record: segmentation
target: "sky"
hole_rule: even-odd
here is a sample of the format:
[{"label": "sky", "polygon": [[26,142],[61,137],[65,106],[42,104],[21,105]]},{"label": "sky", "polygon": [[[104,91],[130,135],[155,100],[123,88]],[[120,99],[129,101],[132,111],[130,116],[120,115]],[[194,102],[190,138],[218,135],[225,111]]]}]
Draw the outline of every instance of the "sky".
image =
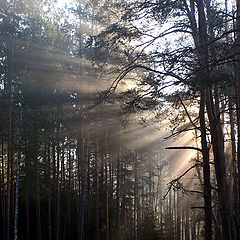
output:
[{"label": "sky", "polygon": [[57,4],[59,7],[63,7],[65,4],[71,2],[68,0],[58,0],[57,3]]}]

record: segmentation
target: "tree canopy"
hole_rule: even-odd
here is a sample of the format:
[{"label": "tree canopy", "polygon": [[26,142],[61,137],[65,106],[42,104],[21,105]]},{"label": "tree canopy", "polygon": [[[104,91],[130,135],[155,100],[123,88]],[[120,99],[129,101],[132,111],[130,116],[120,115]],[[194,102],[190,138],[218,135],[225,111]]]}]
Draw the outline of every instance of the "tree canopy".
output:
[{"label": "tree canopy", "polygon": [[53,240],[75,239],[160,240],[195,240],[199,239],[236,240],[240,238],[240,139],[240,1],[214,0],[179,0],[87,1],[71,0],[61,9],[54,0],[10,0],[0,2],[0,198],[0,234],[3,239],[46,239]]}]

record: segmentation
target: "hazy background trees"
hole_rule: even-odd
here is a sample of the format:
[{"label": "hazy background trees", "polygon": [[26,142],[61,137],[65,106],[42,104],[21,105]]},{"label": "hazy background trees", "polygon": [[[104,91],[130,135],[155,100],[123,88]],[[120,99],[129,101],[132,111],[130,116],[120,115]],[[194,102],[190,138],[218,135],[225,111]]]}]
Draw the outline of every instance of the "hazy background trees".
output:
[{"label": "hazy background trees", "polygon": [[239,1],[232,3],[225,1],[195,0],[134,1],[130,3],[123,1],[72,1],[64,8],[57,8],[56,1],[0,1],[0,107],[1,160],[0,181],[1,220],[0,231],[3,239],[117,239],[185,239],[239,239],[240,206],[239,185],[240,174],[239,141]]}]

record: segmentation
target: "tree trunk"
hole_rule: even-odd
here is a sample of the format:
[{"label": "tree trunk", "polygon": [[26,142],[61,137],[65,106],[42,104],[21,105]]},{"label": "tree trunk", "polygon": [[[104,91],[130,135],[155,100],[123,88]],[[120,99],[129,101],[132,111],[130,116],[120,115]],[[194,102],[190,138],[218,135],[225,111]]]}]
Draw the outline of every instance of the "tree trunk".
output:
[{"label": "tree trunk", "polygon": [[29,227],[30,223],[29,208],[29,196],[27,195],[25,200],[25,204],[26,220],[26,240],[30,240],[30,225]]},{"label": "tree trunk", "polygon": [[176,213],[177,217],[176,221],[177,223],[176,236],[176,240],[180,240],[181,238],[181,217],[180,204],[180,200],[179,191],[177,191],[177,215]]},{"label": "tree trunk", "polygon": [[8,53],[8,96],[8,124],[8,144],[7,165],[7,194],[6,205],[6,209],[5,218],[6,216],[5,225],[6,229],[5,230],[5,239],[8,240],[10,239],[10,202],[11,184],[10,173],[13,159],[12,158],[12,100],[13,96],[12,96],[13,66],[14,48],[14,44],[13,40],[10,40],[9,48]]},{"label": "tree trunk", "polygon": [[[222,226],[224,239],[226,240],[231,239],[231,234],[229,222],[229,211],[227,197],[227,184],[225,164],[224,149],[224,141],[223,134],[220,121],[218,99],[215,93],[215,106],[213,99],[212,89],[205,85],[205,95],[206,107],[209,121],[211,138],[213,147],[213,152],[215,164],[215,169],[217,181],[219,206],[221,217]],[[203,70],[203,74],[210,78],[208,66],[208,55],[209,57],[208,40],[207,27],[205,14],[203,0],[198,0],[197,2],[199,21],[199,44],[200,42],[199,59],[200,63]]]},{"label": "tree trunk", "polygon": [[51,157],[50,144],[50,140],[48,143],[47,162],[48,168],[47,175],[49,176],[47,176],[49,188],[48,201],[48,239],[51,240],[52,240],[52,222],[51,205],[51,200],[52,202],[51,195],[51,189],[52,191],[51,186],[52,186],[51,181],[52,183],[51,178]]},{"label": "tree trunk", "polygon": [[[237,118],[237,154],[238,172],[238,223],[240,220],[240,190],[239,192],[240,186],[240,45],[239,47],[240,41],[240,0],[236,0],[237,11],[236,16],[236,27],[235,54],[235,75],[236,73],[235,80],[235,94],[236,98]],[[238,233],[238,237],[240,237],[240,233]],[[238,226],[237,226],[238,228],[240,227]]]},{"label": "tree trunk", "polygon": [[119,240],[120,240],[120,167],[121,151],[121,145],[119,148],[119,155],[117,157],[117,174],[116,191],[116,237],[117,235],[116,239]]},{"label": "tree trunk", "polygon": [[137,240],[138,238],[138,220],[137,222],[138,216],[137,214],[138,210],[138,159],[136,153],[134,159],[135,157],[134,170],[134,240]]},{"label": "tree trunk", "polygon": [[190,236],[189,221],[189,212],[187,211],[189,211],[187,207],[189,204],[186,205],[185,214],[185,240],[190,240]]},{"label": "tree trunk", "polygon": [[210,127],[210,132],[212,141],[213,151],[215,166],[215,170],[217,182],[218,190],[218,196],[219,208],[223,233],[224,240],[231,240],[230,221],[229,223],[230,215],[227,193],[227,180],[226,175],[225,160],[223,144],[223,136],[222,129],[220,124],[219,119],[217,121],[217,116],[214,114],[212,96],[210,88],[207,93],[206,104]]},{"label": "tree trunk", "polygon": [[3,129],[1,129],[2,136],[1,143],[1,181],[2,197],[1,205],[2,211],[2,237],[4,240],[5,236],[5,197],[6,199],[5,190],[5,182],[4,177],[5,179],[5,173],[4,154],[4,144],[3,133]]},{"label": "tree trunk", "polygon": [[98,167],[98,150],[99,152],[98,143],[98,122],[97,117],[96,115],[95,122],[95,204],[95,238],[93,239],[98,240],[99,240],[99,190]]},{"label": "tree trunk", "polygon": [[85,200],[86,184],[87,176],[87,172],[88,154],[88,150],[89,152],[88,146],[89,142],[90,124],[90,119],[89,114],[88,112],[87,119],[87,126],[85,132],[85,134],[83,134],[84,154],[82,157],[81,180],[81,192],[79,202],[79,209],[78,228],[78,240],[83,240],[84,226],[84,218]]},{"label": "tree trunk", "polygon": [[37,155],[35,158],[35,171],[36,171],[35,175],[35,179],[37,184],[36,195],[36,231],[37,229],[36,234],[36,238],[37,240],[41,240],[41,220],[40,203],[40,194],[39,190],[40,192],[39,185],[39,165]]},{"label": "tree trunk", "polygon": [[230,197],[231,204],[237,213],[238,213],[238,207],[239,209],[238,203],[237,176],[236,154],[236,136],[234,123],[233,108],[233,102],[231,98],[229,96],[229,112],[230,126],[231,144],[231,162],[229,167],[230,167],[231,176],[231,180]]},{"label": "tree trunk", "polygon": [[[68,177],[69,175],[68,184],[68,194],[67,205],[66,214],[64,222],[65,222],[63,232],[63,240],[65,240],[65,238],[67,230],[67,224],[71,225],[70,224],[70,211],[71,195],[71,182],[72,174],[72,170],[71,153],[69,148],[68,150]],[[68,238],[71,238],[70,232],[69,230],[69,234]]]},{"label": "tree trunk", "polygon": [[106,226],[106,240],[109,240],[109,214],[108,197],[108,171],[107,156],[108,152],[107,154],[107,137],[106,128],[105,130],[105,149],[104,160],[105,176],[105,205],[106,213],[105,211],[106,224],[105,222]]},{"label": "tree trunk", "polygon": [[[60,186],[59,174],[60,164],[60,139],[59,141],[60,135],[60,130],[59,113],[59,109],[57,111],[57,158],[56,175],[56,213],[55,217],[56,221],[56,227],[55,225],[56,234],[55,232],[56,236],[55,239],[58,240],[60,239]],[[58,108],[60,107],[56,107]]]},{"label": "tree trunk", "polygon": [[14,239],[17,240],[18,238],[18,224],[19,212],[18,214],[19,208],[19,187],[20,171],[21,155],[22,151],[21,147],[22,141],[22,131],[23,125],[22,127],[23,121],[23,105],[22,107],[23,102],[21,102],[20,105],[20,123],[18,137],[18,145],[19,143],[18,149],[17,164],[17,168],[16,185],[16,191],[15,198],[16,196],[15,203],[15,208],[14,225]]},{"label": "tree trunk", "polygon": [[200,121],[201,141],[202,149],[203,163],[203,167],[204,187],[204,206],[205,234],[205,240],[211,240],[212,238],[212,216],[211,195],[211,189],[210,176],[209,155],[209,150],[207,144],[207,139],[205,121],[205,106],[204,104],[205,100],[205,96],[204,91],[203,89],[201,93],[200,106],[200,110],[199,115]]}]

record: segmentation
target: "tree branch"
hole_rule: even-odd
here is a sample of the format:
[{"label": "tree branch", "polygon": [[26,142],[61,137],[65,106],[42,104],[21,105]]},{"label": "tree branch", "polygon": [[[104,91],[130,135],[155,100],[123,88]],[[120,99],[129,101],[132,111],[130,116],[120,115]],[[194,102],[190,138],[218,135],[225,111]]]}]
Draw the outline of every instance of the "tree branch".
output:
[{"label": "tree branch", "polygon": [[195,164],[189,168],[182,174],[180,176],[173,180],[169,183],[170,185],[167,192],[166,193],[163,197],[163,199],[166,199],[166,197],[176,182],[177,182],[183,177],[190,171],[197,166],[201,166],[203,165],[198,163],[196,164]]},{"label": "tree branch", "polygon": [[196,147],[188,146],[182,146],[180,147],[166,147],[165,149],[175,150],[179,149],[182,150],[194,150],[202,152],[202,149]]}]

